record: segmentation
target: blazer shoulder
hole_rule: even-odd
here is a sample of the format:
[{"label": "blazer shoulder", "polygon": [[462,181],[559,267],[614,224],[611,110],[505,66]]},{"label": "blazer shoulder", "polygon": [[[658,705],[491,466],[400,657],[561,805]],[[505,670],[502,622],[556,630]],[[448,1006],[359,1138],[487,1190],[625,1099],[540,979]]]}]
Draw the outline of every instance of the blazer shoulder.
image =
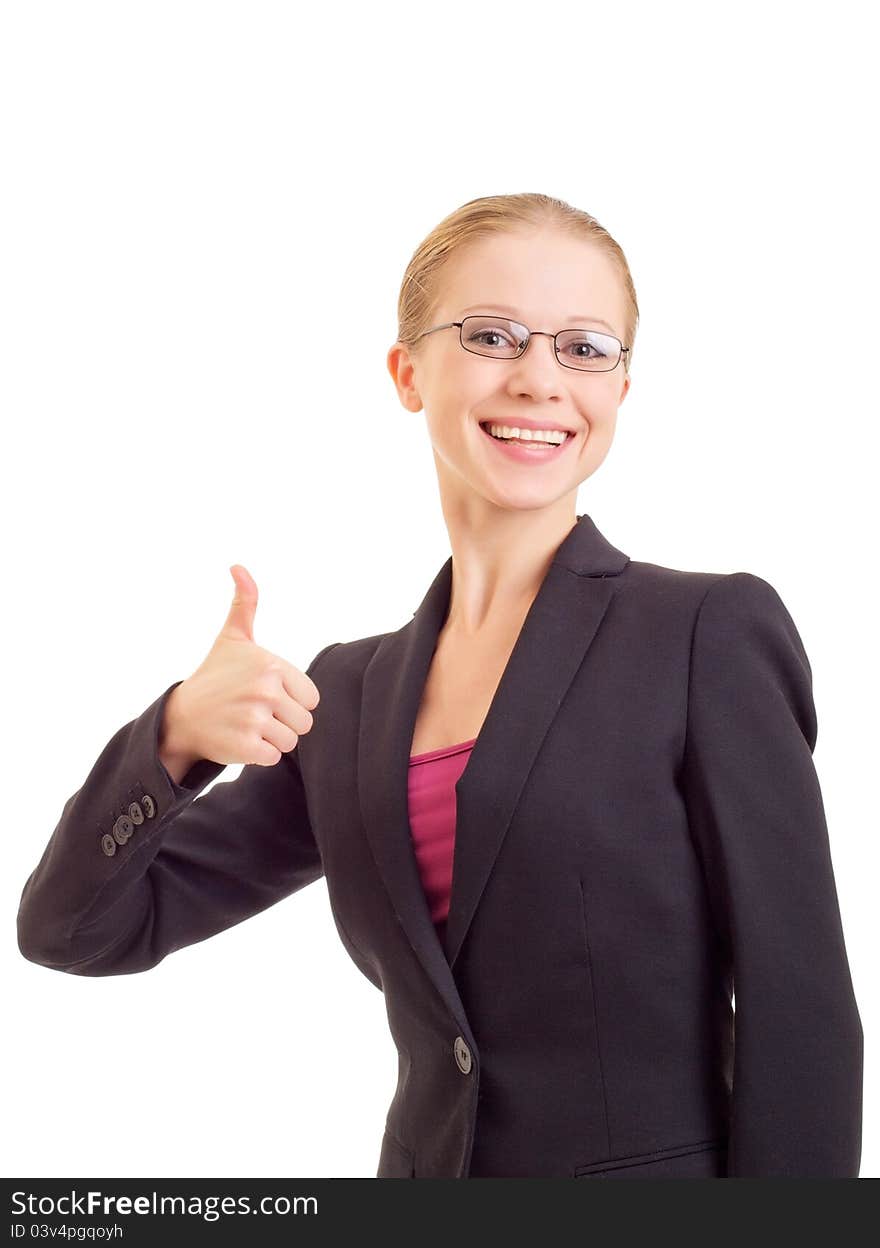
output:
[{"label": "blazer shoulder", "polygon": [[769,580],[753,572],[742,570],[727,572],[685,570],[643,561],[631,561],[622,578],[620,598],[641,621],[649,621],[651,627],[665,626],[670,619],[678,627],[689,629],[694,641],[717,635],[725,637],[730,644],[770,633],[785,635],[802,653],[803,642],[788,607],[777,589]]},{"label": "blazer shoulder", "polygon": [[622,575],[625,583],[640,590],[653,591],[692,600],[699,607],[710,591],[723,584],[727,588],[716,590],[712,597],[731,595],[734,599],[776,604],[780,595],[771,583],[756,573],[740,570],[729,572],[680,569],[651,562],[631,560]]},{"label": "blazer shoulder", "polygon": [[631,560],[621,575],[621,588],[644,598],[686,609],[697,610],[703,598],[713,586],[730,574],[719,572],[682,569],[642,560]]},{"label": "blazer shoulder", "polygon": [[773,584],[757,574],[741,571],[721,576],[719,584],[710,586],[700,602],[695,630],[701,638],[714,637],[717,643],[729,648],[746,643],[779,655],[789,654],[809,673],[811,669],[799,629],[785,601]]},{"label": "blazer shoulder", "polygon": [[336,641],[326,646],[312,659],[307,672],[310,677],[319,667],[322,675],[328,672],[362,671],[380,644],[391,633],[383,633],[367,637],[346,641]]}]

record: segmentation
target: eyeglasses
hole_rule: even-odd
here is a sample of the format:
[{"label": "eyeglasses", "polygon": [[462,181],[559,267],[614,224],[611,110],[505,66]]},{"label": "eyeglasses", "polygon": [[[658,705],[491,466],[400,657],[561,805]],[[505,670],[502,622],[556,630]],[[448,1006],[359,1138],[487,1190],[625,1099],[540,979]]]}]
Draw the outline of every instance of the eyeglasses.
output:
[{"label": "eyeglasses", "polygon": [[556,355],[562,365],[581,371],[596,372],[611,371],[618,366],[623,355],[631,350],[612,335],[584,329],[563,330],[554,335],[544,331],[531,331],[525,326],[510,319],[494,316],[479,315],[465,317],[462,321],[445,323],[434,327],[417,336],[416,340],[428,334],[450,327],[459,327],[461,347],[472,353],[499,359],[518,359],[526,350],[533,335],[540,334],[553,338]]}]

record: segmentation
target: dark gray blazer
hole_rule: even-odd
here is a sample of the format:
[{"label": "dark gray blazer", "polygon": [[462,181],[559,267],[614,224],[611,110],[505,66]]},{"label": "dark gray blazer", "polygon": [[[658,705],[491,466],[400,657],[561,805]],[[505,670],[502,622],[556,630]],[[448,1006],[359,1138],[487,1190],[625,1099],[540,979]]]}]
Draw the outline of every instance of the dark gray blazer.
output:
[{"label": "dark gray blazer", "polygon": [[451,593],[451,557],[440,569],[412,620],[397,631],[325,647],[307,668],[322,693],[312,730],[272,768],[252,765],[198,797],[224,767],[202,760],[176,785],[158,760],[158,732],[169,689],[108,742],[79,791],[71,796],[20,901],[17,938],[24,957],[57,970],[96,976],[144,972],[170,953],[238,923],[325,875],[338,935],[359,970],[382,991],[399,1062],[399,1083],[387,1113],[377,1177],[855,1177],[860,1165],[863,1038],[844,942],[821,794],[812,758],[817,729],[809,663],[794,622],[773,586],[756,575],[683,571],[628,559],[583,515],[561,543],[522,628],[457,790],[457,825],[450,915],[442,941],[432,923],[411,842],[407,805],[408,761],[417,709]]}]

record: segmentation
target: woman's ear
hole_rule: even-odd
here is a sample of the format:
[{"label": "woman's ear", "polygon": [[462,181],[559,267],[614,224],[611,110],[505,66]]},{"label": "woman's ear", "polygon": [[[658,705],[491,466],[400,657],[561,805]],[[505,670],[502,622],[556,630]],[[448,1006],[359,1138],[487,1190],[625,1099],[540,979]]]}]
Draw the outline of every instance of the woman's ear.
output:
[{"label": "woman's ear", "polygon": [[397,390],[401,403],[408,411],[417,412],[423,409],[423,404],[415,384],[415,368],[407,347],[397,341],[389,350],[386,361],[387,367]]}]

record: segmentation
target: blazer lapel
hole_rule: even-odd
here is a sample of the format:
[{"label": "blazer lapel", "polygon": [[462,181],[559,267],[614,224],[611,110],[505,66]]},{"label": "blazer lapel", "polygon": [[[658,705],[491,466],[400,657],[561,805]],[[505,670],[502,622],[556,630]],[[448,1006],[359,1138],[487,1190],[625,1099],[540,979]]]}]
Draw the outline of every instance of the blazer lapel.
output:
[{"label": "blazer lapel", "polygon": [[466,1020],[451,972],[537,753],[559,707],[586,654],[619,583],[614,581],[630,559],[602,536],[589,516],[583,515],[561,543],[527,615],[466,766],[456,786],[457,812],[452,885],[444,951],[431,918],[414,851],[408,814],[408,765],[414,726],[433,654],[449,605],[452,577],[452,557],[441,567],[411,621],[380,643],[365,670],[359,733],[358,782],[365,827],[377,865],[403,929],[425,969],[462,1023]]}]

